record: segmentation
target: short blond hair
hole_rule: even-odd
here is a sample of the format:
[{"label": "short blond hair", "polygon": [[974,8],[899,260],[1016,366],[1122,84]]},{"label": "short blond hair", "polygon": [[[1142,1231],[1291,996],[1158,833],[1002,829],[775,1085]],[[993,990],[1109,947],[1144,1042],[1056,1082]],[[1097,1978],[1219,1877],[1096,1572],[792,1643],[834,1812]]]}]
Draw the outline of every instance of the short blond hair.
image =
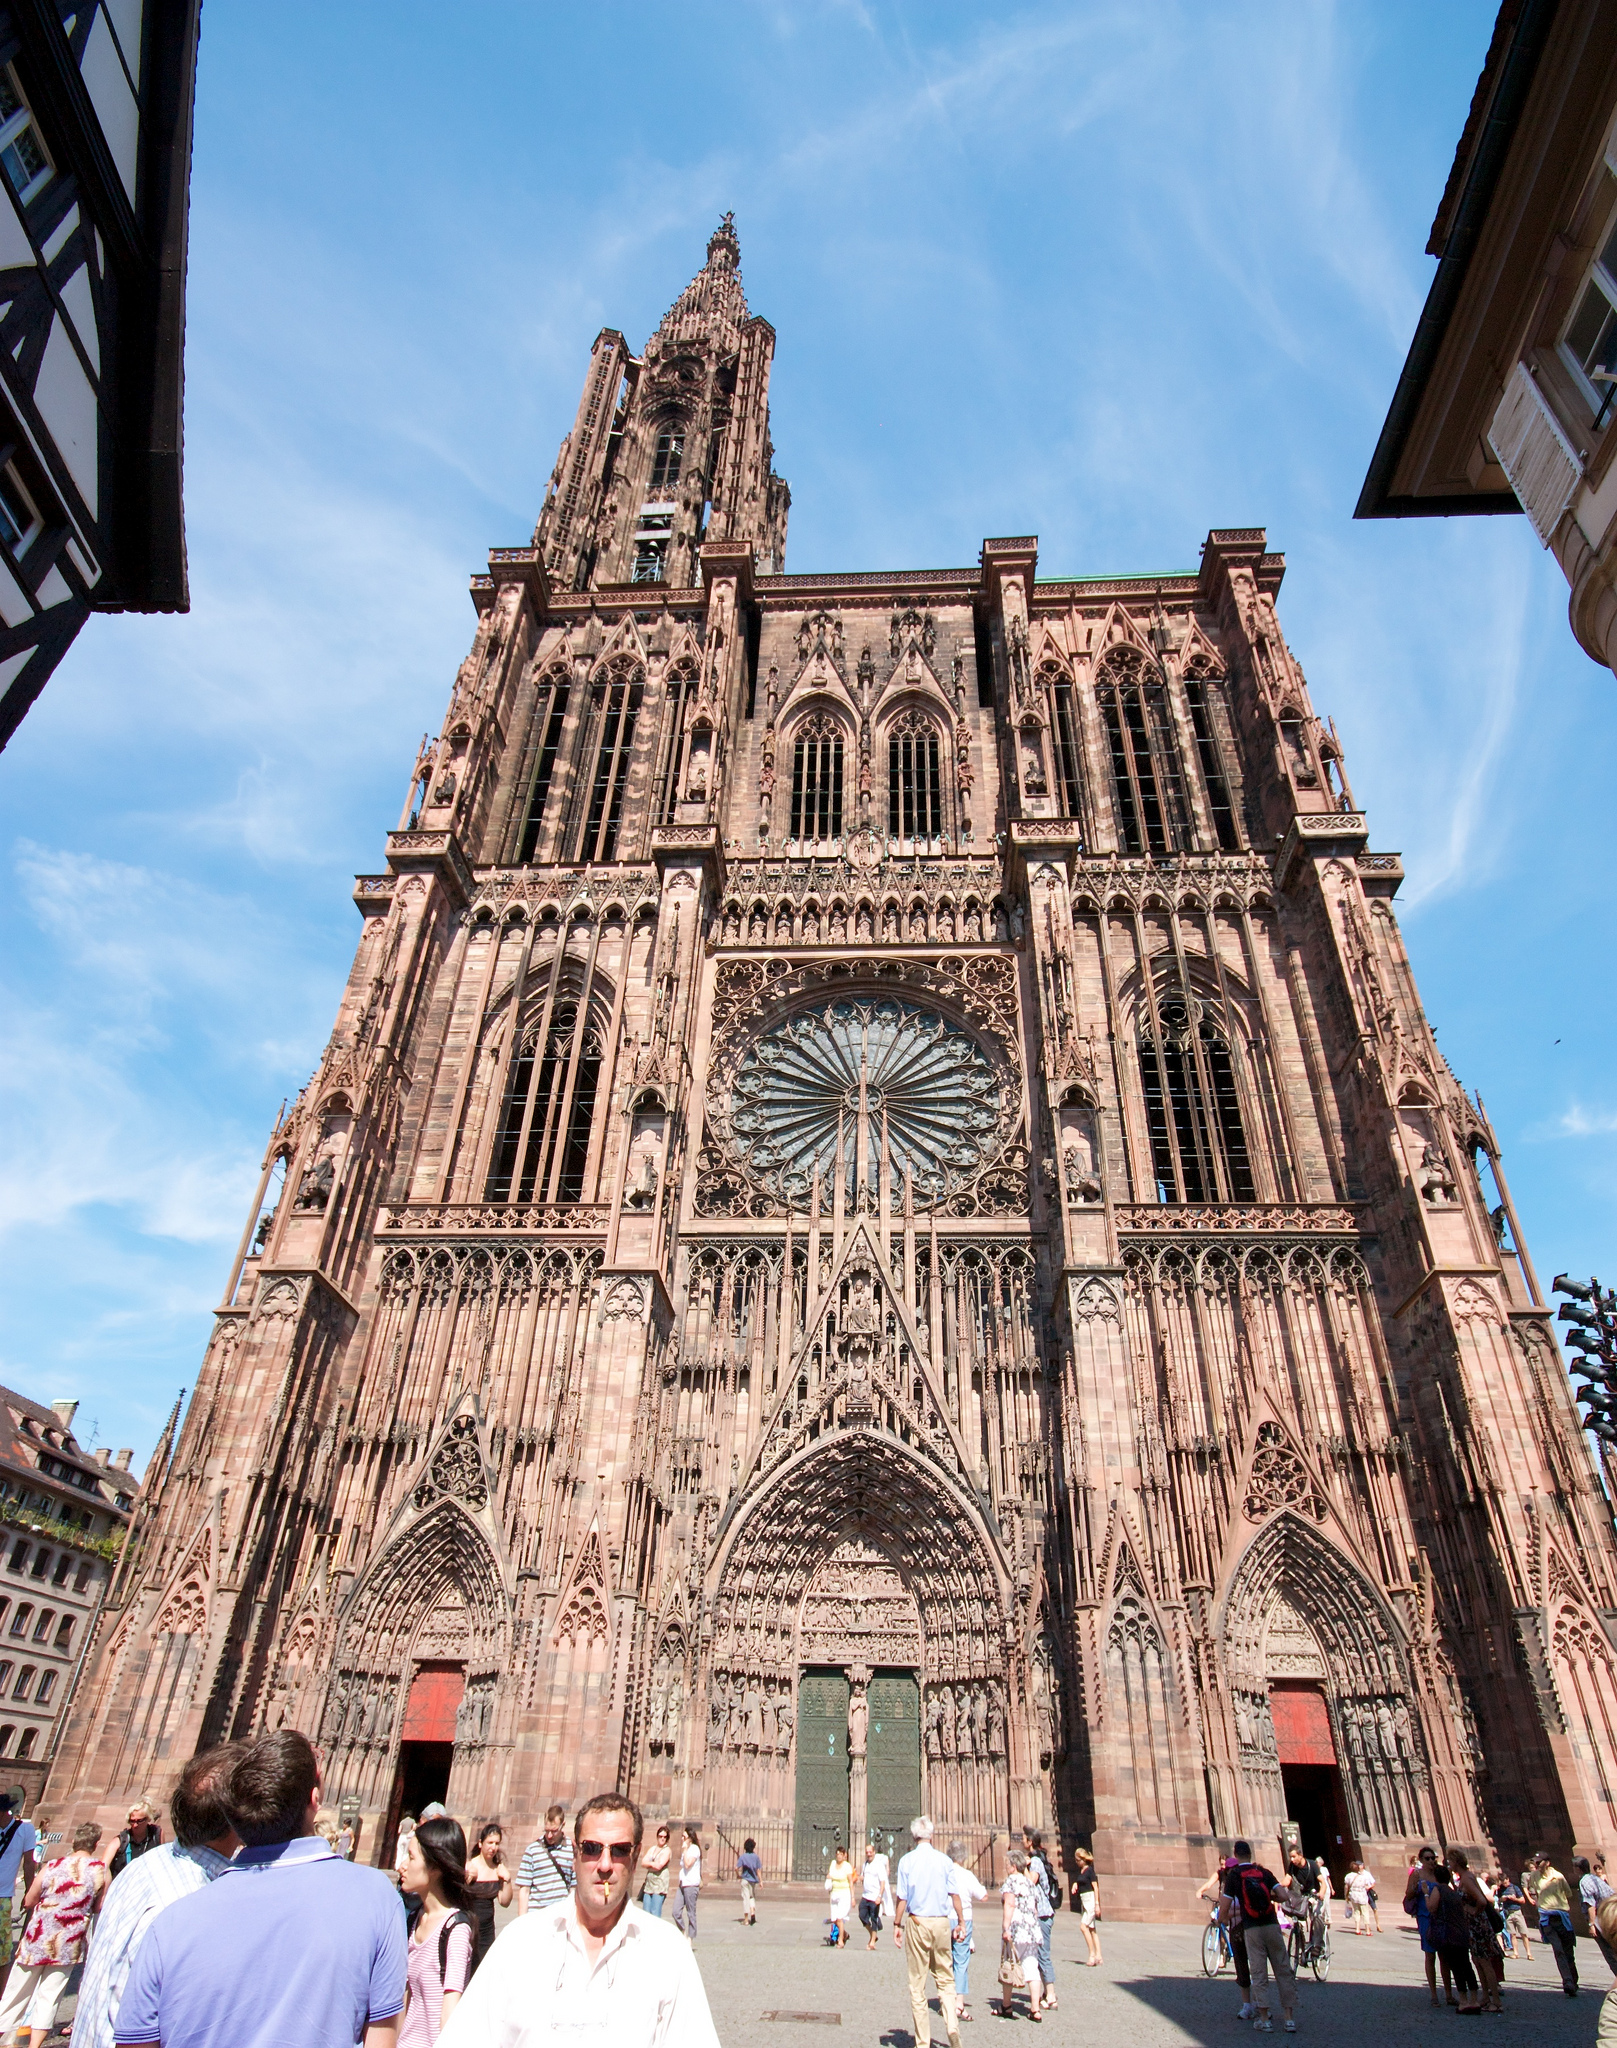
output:
[{"label": "short blond hair", "polygon": [[1600,1902],[1594,1914],[1595,1924],[1600,1936],[1608,1943],[1617,1944],[1617,1894],[1613,1894]]}]

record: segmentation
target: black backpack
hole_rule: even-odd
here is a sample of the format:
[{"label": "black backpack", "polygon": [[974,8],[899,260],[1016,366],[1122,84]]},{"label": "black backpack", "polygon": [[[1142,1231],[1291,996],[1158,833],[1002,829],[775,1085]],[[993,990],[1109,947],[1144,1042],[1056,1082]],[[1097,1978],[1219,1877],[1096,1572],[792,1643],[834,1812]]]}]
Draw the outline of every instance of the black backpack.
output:
[{"label": "black backpack", "polygon": [[481,1959],[478,1951],[477,1926],[471,1915],[457,1908],[447,1915],[441,1928],[438,1940],[438,1962],[441,1987],[447,1966],[447,1953],[450,1934],[455,1927],[464,1925],[470,1930],[471,1942],[467,1972],[467,1984],[471,1980]]}]

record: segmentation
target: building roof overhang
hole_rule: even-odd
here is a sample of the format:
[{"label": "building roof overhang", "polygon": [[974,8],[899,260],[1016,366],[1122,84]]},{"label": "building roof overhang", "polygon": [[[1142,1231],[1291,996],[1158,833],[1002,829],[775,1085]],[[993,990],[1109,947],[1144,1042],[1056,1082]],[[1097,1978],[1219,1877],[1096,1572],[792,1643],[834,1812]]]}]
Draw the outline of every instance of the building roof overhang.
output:
[{"label": "building roof overhang", "polygon": [[1599,0],[1504,0],[1428,246],[1438,265],[1354,512],[1357,519],[1515,512],[1521,508],[1485,445],[1485,432],[1556,260],[1556,239],[1605,142],[1617,86],[1617,16]]}]

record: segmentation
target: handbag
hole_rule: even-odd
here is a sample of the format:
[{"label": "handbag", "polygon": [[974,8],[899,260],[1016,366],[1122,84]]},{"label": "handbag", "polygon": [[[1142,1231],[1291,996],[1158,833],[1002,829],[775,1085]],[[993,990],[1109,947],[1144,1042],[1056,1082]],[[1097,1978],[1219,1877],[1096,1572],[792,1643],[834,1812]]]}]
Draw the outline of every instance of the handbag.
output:
[{"label": "handbag", "polygon": [[1025,1981],[1011,1940],[1002,1938],[1002,1948],[997,1980],[1004,1989],[1020,1989]]}]

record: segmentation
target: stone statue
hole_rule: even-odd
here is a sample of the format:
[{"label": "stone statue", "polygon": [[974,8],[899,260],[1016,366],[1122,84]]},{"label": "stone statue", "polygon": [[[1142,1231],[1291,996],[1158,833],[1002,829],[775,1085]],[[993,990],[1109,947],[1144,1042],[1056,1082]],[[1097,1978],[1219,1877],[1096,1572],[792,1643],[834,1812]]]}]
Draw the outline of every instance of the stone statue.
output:
[{"label": "stone statue", "polygon": [[295,1210],[324,1213],[334,1190],[335,1168],[330,1154],[322,1157],[301,1176],[294,1202]]},{"label": "stone statue", "polygon": [[865,1688],[855,1687],[850,1697],[848,1728],[848,1744],[850,1757],[865,1754],[868,1718],[868,1703]]},{"label": "stone statue", "polygon": [[943,1745],[943,1729],[945,1709],[943,1688],[934,1688],[927,1707],[926,1744],[928,1757],[938,1759],[945,1753]]},{"label": "stone statue", "polygon": [[973,1755],[980,1757],[988,1757],[988,1709],[984,1689],[974,1688],[971,1696],[970,1713]]}]

